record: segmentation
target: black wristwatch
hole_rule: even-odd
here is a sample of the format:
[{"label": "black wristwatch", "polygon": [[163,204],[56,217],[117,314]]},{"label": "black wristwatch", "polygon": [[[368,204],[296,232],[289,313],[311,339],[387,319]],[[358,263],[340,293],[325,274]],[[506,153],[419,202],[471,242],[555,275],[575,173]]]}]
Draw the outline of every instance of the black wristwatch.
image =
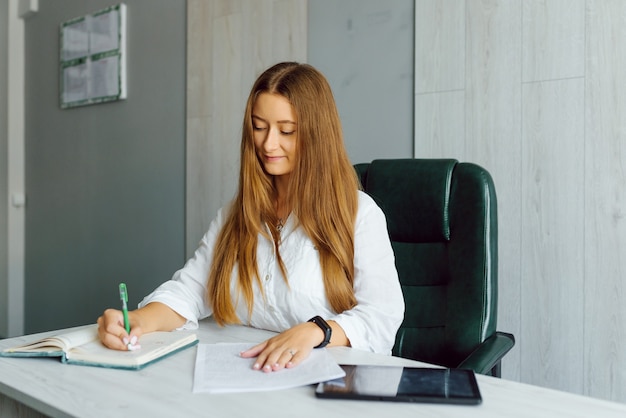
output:
[{"label": "black wristwatch", "polygon": [[324,340],[318,345],[313,348],[322,348],[329,344],[331,337],[332,333],[332,329],[329,325],[321,316],[316,316],[308,320],[308,322],[313,322],[323,330],[324,334]]}]

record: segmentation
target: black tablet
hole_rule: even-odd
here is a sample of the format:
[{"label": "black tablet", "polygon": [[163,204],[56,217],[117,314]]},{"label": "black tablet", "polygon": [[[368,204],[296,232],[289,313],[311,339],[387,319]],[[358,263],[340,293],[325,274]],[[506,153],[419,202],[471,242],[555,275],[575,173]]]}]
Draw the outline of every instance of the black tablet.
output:
[{"label": "black tablet", "polygon": [[456,369],[416,368],[392,366],[368,366],[364,365],[348,366],[343,365],[347,376],[335,380],[319,383],[316,389],[316,396],[320,398],[370,400],[408,402],[417,402],[459,404],[480,404],[482,399],[473,370]]}]

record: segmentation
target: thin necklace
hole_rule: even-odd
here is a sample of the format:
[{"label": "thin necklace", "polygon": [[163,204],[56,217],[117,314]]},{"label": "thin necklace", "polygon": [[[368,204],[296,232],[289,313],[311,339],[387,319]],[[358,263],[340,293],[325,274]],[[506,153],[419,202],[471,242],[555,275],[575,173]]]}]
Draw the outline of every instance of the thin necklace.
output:
[{"label": "thin necklace", "polygon": [[[283,217],[278,217],[276,224],[276,228],[278,232],[281,232],[289,215],[288,211],[287,214]],[[276,205],[276,212],[277,216],[280,211],[281,207],[284,208],[284,202],[282,206],[277,198]]]},{"label": "thin necklace", "polygon": [[278,232],[282,231],[282,230],[284,226],[284,220],[281,218],[279,218],[277,224],[276,223],[276,228]]}]

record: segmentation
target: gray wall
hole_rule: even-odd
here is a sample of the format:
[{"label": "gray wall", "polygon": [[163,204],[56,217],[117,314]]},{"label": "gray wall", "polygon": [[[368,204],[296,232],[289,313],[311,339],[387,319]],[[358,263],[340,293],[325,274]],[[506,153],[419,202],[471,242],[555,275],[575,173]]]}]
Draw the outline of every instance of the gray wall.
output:
[{"label": "gray wall", "polygon": [[4,1],[0,1],[0,319],[0,339],[4,336],[8,335],[8,324],[6,320],[8,316],[8,305],[7,296],[8,292],[7,283],[7,276],[8,272],[7,257],[7,218],[8,217],[7,208],[8,185],[7,180],[7,99],[7,63],[6,59],[8,46],[7,42],[8,38],[8,2]]},{"label": "gray wall", "polygon": [[25,267],[25,329],[27,333],[93,322],[106,306],[119,306],[118,283],[124,280],[128,285],[132,306],[184,263],[184,210],[186,1],[182,0],[125,0],[128,12],[127,51],[128,100],[63,110],[59,106],[58,57],[58,30],[61,22],[113,5],[110,0],[64,0],[61,8],[57,2],[39,2],[39,13],[26,22],[26,109],[25,156],[27,193]]},{"label": "gray wall", "polygon": [[347,150],[353,163],[370,161],[376,158],[401,158],[413,156],[413,98],[414,0],[341,0],[315,0],[308,2],[308,62],[322,71],[327,77],[334,92],[342,122]]}]

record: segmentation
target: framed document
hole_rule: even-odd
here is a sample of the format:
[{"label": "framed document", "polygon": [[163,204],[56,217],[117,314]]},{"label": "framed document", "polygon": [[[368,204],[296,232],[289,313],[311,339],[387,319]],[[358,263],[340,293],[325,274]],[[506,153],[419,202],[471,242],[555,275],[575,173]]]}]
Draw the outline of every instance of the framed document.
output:
[{"label": "framed document", "polygon": [[127,94],[126,81],[126,4],[120,3],[89,15],[78,17],[62,23],[60,27],[60,107],[66,108],[125,99]]}]

